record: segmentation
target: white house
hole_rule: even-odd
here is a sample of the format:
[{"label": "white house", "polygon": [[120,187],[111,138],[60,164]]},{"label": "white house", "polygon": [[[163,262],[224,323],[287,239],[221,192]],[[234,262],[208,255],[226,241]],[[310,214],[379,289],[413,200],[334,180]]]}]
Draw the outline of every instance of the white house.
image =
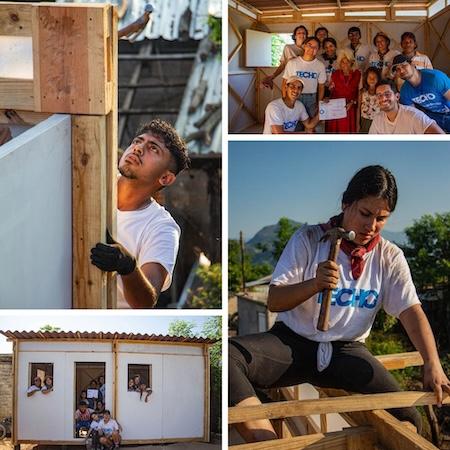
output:
[{"label": "white house", "polygon": [[[155,443],[185,441],[209,441],[209,393],[210,389],[208,348],[214,341],[202,338],[190,338],[142,334],[84,332],[35,332],[1,331],[13,344],[13,423],[12,438],[13,444],[30,443],[81,444],[82,440],[76,437],[74,415],[82,391],[88,387],[91,381],[103,376],[105,388],[104,403],[122,427],[122,443]],[[53,390],[47,394],[39,392],[27,397],[27,391],[36,376],[42,379],[50,375],[53,379]],[[147,400],[136,391],[129,390],[129,383],[138,374],[142,383],[152,390]]]}]

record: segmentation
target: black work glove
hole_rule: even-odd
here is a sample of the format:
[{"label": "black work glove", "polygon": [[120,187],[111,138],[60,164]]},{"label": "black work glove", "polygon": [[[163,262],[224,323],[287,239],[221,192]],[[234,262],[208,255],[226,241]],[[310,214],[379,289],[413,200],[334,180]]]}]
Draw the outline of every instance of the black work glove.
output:
[{"label": "black work glove", "polygon": [[133,272],[136,266],[136,259],[120,244],[115,241],[111,236],[107,229],[107,244],[97,243],[95,247],[91,249],[91,263],[101,270],[110,272],[115,271],[121,275],[127,275]]}]

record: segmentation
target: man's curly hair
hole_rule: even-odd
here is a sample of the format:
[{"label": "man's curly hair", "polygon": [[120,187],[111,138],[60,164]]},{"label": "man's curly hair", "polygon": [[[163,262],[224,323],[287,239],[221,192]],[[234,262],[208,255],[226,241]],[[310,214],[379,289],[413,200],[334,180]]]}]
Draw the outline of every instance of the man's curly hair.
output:
[{"label": "man's curly hair", "polygon": [[136,135],[138,136],[149,132],[156,136],[160,137],[171,154],[175,164],[174,163],[173,171],[176,175],[183,170],[189,167],[190,163],[190,159],[188,153],[187,146],[183,139],[179,135],[173,126],[169,123],[160,119],[155,119],[142,125],[141,126]]}]

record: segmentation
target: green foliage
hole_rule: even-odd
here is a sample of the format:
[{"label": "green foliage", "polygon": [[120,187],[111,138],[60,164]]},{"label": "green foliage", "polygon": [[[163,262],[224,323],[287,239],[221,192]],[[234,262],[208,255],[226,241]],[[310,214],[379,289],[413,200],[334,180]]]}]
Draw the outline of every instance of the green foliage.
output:
[{"label": "green foliage", "polygon": [[218,18],[210,15],[208,18],[208,25],[210,29],[210,40],[215,44],[218,49],[221,49],[222,39],[222,22],[221,18]]},{"label": "green foliage", "polygon": [[185,320],[180,319],[176,319],[169,324],[168,334],[172,336],[195,337],[194,328],[196,327],[196,323]]},{"label": "green foliage", "polygon": [[277,67],[279,64],[282,54],[285,43],[284,39],[280,36],[276,34],[272,34],[271,41],[271,63],[273,67]]},{"label": "green foliage", "polygon": [[377,330],[381,331],[385,333],[392,329],[398,322],[396,318],[387,314],[382,308],[377,314],[373,325],[373,330]]},{"label": "green foliage", "polygon": [[416,285],[421,289],[431,286],[435,287],[436,285],[449,283],[450,275],[450,213],[443,213],[445,214],[424,215],[411,226],[405,230],[409,240],[409,245],[404,248]]},{"label": "green foliage", "polygon": [[201,281],[201,285],[192,291],[192,297],[190,301],[190,307],[200,309],[215,308],[219,309],[222,305],[221,299],[222,281],[222,267],[220,263],[215,263],[208,267],[200,266],[196,272]]},{"label": "green foliage", "polygon": [[274,240],[274,245],[273,254],[276,260],[279,259],[287,243],[292,235],[296,230],[296,228],[290,221],[287,217],[283,217],[279,219],[278,225],[277,236],[275,242]]},{"label": "green foliage", "polygon": [[[229,240],[229,262],[228,271],[229,291],[234,292],[238,292],[242,290],[242,280],[241,257],[240,245],[238,240]],[[257,264],[252,263],[249,255],[244,252],[244,272],[246,281],[252,281],[268,275],[272,272],[272,268],[269,263]]]},{"label": "green foliage", "polygon": [[39,331],[42,332],[57,332],[61,331],[61,328],[52,326],[53,325],[47,324],[41,327],[40,327]]}]

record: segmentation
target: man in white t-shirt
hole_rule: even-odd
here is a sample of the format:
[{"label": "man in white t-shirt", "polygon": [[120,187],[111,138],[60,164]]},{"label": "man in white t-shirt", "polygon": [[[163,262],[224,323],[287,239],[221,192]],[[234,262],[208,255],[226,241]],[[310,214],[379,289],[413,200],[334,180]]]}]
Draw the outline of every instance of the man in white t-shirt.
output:
[{"label": "man in white t-shirt", "polygon": [[376,86],[376,94],[380,109],[380,113],[376,115],[369,130],[369,134],[445,134],[443,130],[438,126],[436,122],[425,114],[413,107],[405,106],[399,103],[400,96],[397,90],[395,83],[391,80],[383,80]]},{"label": "man in white t-shirt", "polygon": [[372,47],[366,44],[362,44],[360,41],[361,37],[361,31],[359,27],[354,26],[349,28],[348,33],[348,38],[350,43],[347,47],[353,52],[355,59],[356,65],[363,75],[368,66],[369,61],[369,57],[373,50]]},{"label": "man in white t-shirt", "polygon": [[124,153],[119,162],[119,171],[121,175],[118,180],[117,189],[118,210],[117,215],[118,243],[109,236],[108,244],[98,243],[91,251],[91,262],[100,269],[111,272],[116,271],[120,276],[118,282],[118,307],[147,308],[154,307],[161,291],[168,289],[171,283],[171,277],[177,254],[180,230],[170,214],[152,198],[161,189],[174,183],[177,175],[189,165],[189,159],[186,145],[171,125],[161,120],[156,119],[143,126]]},{"label": "man in white t-shirt", "polygon": [[120,431],[120,427],[116,420],[112,419],[109,410],[105,410],[103,418],[100,422],[97,429],[100,436],[100,443],[105,446],[108,447],[114,446],[114,448],[118,448],[120,444],[121,438]]},{"label": "man in white t-shirt", "polygon": [[294,133],[299,121],[303,123],[304,127],[308,130],[313,130],[318,122],[318,113],[314,118],[310,118],[303,104],[298,99],[302,92],[303,86],[302,80],[296,76],[292,76],[287,80],[285,92],[283,98],[275,99],[268,104],[265,111],[265,115],[264,134],[275,134]]},{"label": "man in white t-shirt", "polygon": [[296,76],[300,78],[303,84],[303,89],[300,100],[304,105],[310,117],[314,117],[318,109],[318,102],[323,100],[325,91],[326,73],[325,65],[316,58],[318,51],[320,47],[320,43],[318,39],[314,37],[310,37],[305,40],[303,46],[305,55],[289,60],[284,71],[283,78],[282,93],[284,93],[286,88],[286,81],[292,76]]}]

